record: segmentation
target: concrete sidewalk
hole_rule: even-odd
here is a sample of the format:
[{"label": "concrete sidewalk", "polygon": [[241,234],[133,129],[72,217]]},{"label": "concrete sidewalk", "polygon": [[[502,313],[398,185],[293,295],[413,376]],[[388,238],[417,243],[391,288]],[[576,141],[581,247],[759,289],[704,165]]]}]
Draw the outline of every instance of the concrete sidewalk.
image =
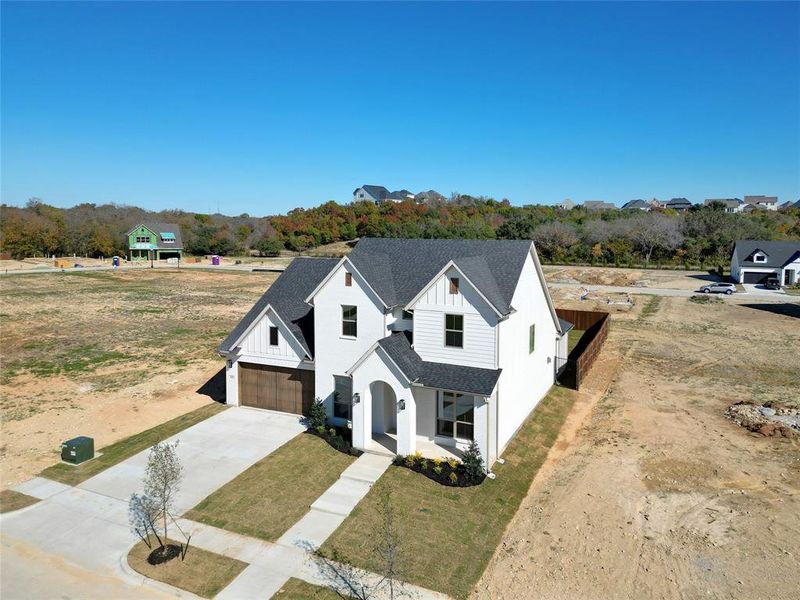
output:
[{"label": "concrete sidewalk", "polygon": [[[91,583],[98,578],[113,579],[135,586],[120,570],[120,560],[125,557],[135,541],[128,524],[128,496],[135,491],[141,491],[143,473],[149,451],[143,451],[75,487],[68,486],[39,477],[16,486],[15,490],[43,499],[38,503],[14,512],[0,515],[0,529],[4,544],[23,542],[37,551],[34,560],[42,568],[12,569],[14,559],[1,555],[3,600],[32,598],[29,590],[38,589],[42,598],[61,598],[62,575],[75,569],[93,574],[94,578],[86,578],[85,588],[73,596],[83,598],[108,598]],[[299,417],[250,409],[233,407],[179,433],[170,440],[180,439],[178,449],[184,468],[184,481],[175,499],[179,511],[189,509],[221,486],[304,430]],[[79,587],[81,577],[68,580]],[[45,575],[31,579],[38,571]]]},{"label": "concrete sidewalk", "polygon": [[[249,554],[255,556],[255,560],[246,561],[252,563],[216,597],[221,600],[235,600],[254,597],[259,594],[265,597],[275,594],[283,587],[290,577],[296,577],[320,585],[329,585],[333,583],[320,570],[310,553],[320,547],[324,542],[339,526],[391,464],[392,458],[368,453],[360,457],[343,472],[339,479],[312,504],[308,512],[273,545],[268,548],[258,547],[265,542],[253,541],[253,547]],[[436,598],[430,591],[419,589],[420,598]]]}]

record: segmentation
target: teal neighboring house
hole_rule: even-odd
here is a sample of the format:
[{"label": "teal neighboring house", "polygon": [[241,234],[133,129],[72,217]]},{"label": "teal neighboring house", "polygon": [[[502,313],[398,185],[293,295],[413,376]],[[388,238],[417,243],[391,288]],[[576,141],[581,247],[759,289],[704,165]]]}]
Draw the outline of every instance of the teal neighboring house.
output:
[{"label": "teal neighboring house", "polygon": [[128,257],[131,261],[168,259],[169,258],[181,258],[183,249],[180,229],[178,225],[166,223],[143,223],[137,225],[128,232]]}]

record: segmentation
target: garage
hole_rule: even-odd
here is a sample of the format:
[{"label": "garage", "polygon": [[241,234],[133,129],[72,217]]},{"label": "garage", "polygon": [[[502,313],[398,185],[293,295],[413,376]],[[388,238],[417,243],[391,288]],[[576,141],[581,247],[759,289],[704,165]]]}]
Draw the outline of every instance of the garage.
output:
[{"label": "garage", "polygon": [[768,278],[773,277],[773,278],[778,276],[775,272],[760,272],[744,271],[742,283],[757,284],[764,283]]},{"label": "garage", "polygon": [[245,406],[297,414],[308,414],[313,403],[314,387],[314,371],[271,366],[249,363],[239,363],[239,371],[238,376],[240,405]]}]

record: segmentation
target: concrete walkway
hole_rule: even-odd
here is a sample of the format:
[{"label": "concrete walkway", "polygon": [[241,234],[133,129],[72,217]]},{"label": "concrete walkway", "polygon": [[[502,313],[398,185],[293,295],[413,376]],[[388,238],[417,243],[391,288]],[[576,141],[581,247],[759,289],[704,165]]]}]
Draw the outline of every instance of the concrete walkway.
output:
[{"label": "concrete walkway", "polygon": [[[4,552],[0,557],[2,572],[0,594],[4,600],[32,598],[30,590],[36,589],[41,598],[61,598],[62,572],[77,570],[92,573],[95,578],[86,578],[85,588],[73,596],[87,599],[109,597],[91,583],[98,578],[126,578],[120,570],[120,559],[125,556],[135,541],[129,529],[127,509],[130,492],[139,491],[149,450],[144,451],[106,470],[76,487],[65,486],[39,477],[19,485],[13,489],[43,499],[38,503],[11,513],[0,515],[0,533],[4,547],[27,545],[35,550],[37,563],[45,562],[51,568],[42,568],[35,581],[30,580],[35,569],[15,570]],[[180,440],[178,451],[184,467],[184,481],[176,497],[176,505],[181,512],[192,507],[215,490],[304,430],[298,417],[243,408],[230,408],[174,436],[169,441]],[[80,578],[73,582],[79,586]]]},{"label": "concrete walkway", "polygon": [[[312,504],[309,511],[273,545],[257,540],[250,540],[245,550],[239,546],[248,539],[240,535],[232,547],[216,548],[216,552],[239,558],[236,554],[242,552],[252,560],[239,559],[251,563],[236,579],[216,597],[220,600],[239,600],[243,598],[270,597],[279,591],[292,576],[319,585],[331,586],[334,582],[321,569],[310,553],[321,546],[324,542],[339,526],[391,464],[391,457],[365,453],[343,472],[339,479]],[[415,590],[419,598],[440,598],[445,597],[421,588]],[[363,573],[364,577],[378,579],[375,575]],[[190,523],[191,531],[199,524]]]}]

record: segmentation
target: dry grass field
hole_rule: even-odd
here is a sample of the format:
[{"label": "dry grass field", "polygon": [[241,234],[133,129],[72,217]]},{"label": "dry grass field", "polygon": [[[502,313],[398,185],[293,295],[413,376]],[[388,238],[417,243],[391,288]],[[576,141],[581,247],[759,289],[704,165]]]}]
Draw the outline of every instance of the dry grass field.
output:
[{"label": "dry grass field", "polygon": [[145,269],[134,271],[21,275],[3,278],[0,282],[0,357],[0,405],[3,434],[0,449],[3,488],[30,477],[59,459],[59,442],[78,435],[93,436],[96,449],[159,424],[221,397],[220,378],[212,379],[225,363],[213,352],[232,327],[275,278],[277,274],[220,271]]},{"label": "dry grass field", "polygon": [[[724,418],[726,407],[738,401],[798,403],[797,354],[800,347],[800,305],[755,303],[740,300],[698,306],[683,298],[638,298],[634,308],[613,306],[611,334],[590,381],[614,369],[607,391],[599,390],[594,408],[565,428],[548,462],[539,473],[472,596],[496,599],[530,597],[546,599],[665,598],[796,598],[800,583],[800,438],[766,437],[751,433]],[[561,301],[563,307],[604,309],[603,305]]]}]

